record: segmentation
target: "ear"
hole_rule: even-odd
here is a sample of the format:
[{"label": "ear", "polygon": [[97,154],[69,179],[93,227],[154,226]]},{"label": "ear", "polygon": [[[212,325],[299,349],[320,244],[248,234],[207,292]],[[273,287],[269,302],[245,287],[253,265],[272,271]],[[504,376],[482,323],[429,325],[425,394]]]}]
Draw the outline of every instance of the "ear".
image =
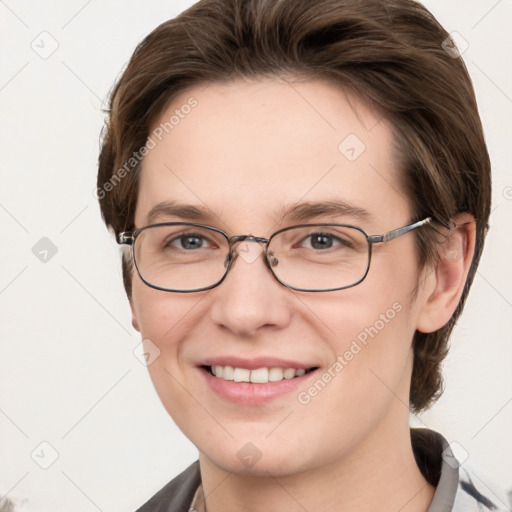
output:
[{"label": "ear", "polygon": [[457,226],[448,233],[448,239],[439,245],[439,261],[435,268],[426,269],[423,303],[418,316],[416,327],[418,331],[426,333],[433,332],[443,327],[449,321],[458,305],[463,292],[475,250],[476,226],[474,218],[469,214],[459,214],[453,220]]},{"label": "ear", "polygon": [[137,313],[133,303],[133,299],[131,298],[130,297],[129,301],[132,317],[132,325],[136,331],[140,332],[140,329],[137,318]]}]

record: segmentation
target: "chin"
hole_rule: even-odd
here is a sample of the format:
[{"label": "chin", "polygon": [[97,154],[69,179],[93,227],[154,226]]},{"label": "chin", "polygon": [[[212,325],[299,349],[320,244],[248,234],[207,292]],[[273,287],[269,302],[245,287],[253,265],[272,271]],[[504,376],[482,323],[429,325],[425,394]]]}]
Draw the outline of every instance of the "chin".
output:
[{"label": "chin", "polygon": [[274,454],[269,458],[260,453],[254,452],[253,460],[249,460],[248,450],[246,454],[238,456],[238,455],[233,456],[225,454],[220,454],[208,455],[201,451],[201,458],[206,457],[210,463],[226,472],[242,476],[259,477],[267,477],[270,475],[274,477],[281,477],[288,476],[295,473],[300,472],[300,468],[296,467],[296,464],[291,465],[289,460],[293,460],[292,454],[284,454],[281,456]]}]

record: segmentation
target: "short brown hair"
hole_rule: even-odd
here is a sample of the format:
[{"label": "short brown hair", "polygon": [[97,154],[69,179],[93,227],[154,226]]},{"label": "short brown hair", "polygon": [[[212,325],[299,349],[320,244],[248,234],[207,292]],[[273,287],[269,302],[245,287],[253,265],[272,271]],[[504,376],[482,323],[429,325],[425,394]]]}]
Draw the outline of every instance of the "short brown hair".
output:
[{"label": "short brown hair", "polygon": [[[131,156],[146,144],[151,126],[176,94],[201,83],[230,81],[237,78],[257,78],[289,75],[306,79],[328,79],[358,92],[375,104],[391,122],[401,154],[401,177],[416,220],[429,216],[442,225],[447,226],[456,214],[466,212],[476,218],[476,250],[462,298],[451,320],[435,333],[416,332],[413,340],[414,358],[410,398],[411,409],[417,412],[428,407],[442,392],[441,361],[446,357],[449,336],[462,310],[480,258],[488,224],[491,192],[490,163],[471,81],[464,63],[447,44],[449,35],[422,5],[411,0],[201,0],[179,16],[160,25],[138,45],[127,67],[112,92],[108,119],[99,161],[98,195],[104,221],[116,232],[133,229],[138,188],[139,162]],[[434,231],[426,229],[416,235],[420,267],[435,263],[437,252]],[[126,260],[123,266],[126,291],[131,294],[131,268]]]}]

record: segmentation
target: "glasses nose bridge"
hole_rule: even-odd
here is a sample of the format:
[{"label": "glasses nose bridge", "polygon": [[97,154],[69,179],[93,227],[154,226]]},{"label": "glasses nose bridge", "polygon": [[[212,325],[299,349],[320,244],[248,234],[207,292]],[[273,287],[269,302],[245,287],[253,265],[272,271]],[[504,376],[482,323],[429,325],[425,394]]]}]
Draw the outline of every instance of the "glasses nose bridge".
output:
[{"label": "glasses nose bridge", "polygon": [[262,250],[262,251],[266,265],[269,266],[267,259],[267,252],[270,241],[270,239],[248,235],[237,235],[228,238],[229,250],[227,257],[225,261],[226,273],[232,268],[236,260],[240,255],[246,262],[251,263],[257,259],[261,255],[252,256],[241,254],[242,253],[247,253],[250,251],[243,251],[237,250],[236,246],[243,242],[251,242],[266,246]]},{"label": "glasses nose bridge", "polygon": [[256,237],[252,235],[237,235],[228,238],[229,247],[231,252],[234,246],[239,243],[246,241],[253,242],[261,244],[268,246],[270,240],[266,238],[260,237]]}]

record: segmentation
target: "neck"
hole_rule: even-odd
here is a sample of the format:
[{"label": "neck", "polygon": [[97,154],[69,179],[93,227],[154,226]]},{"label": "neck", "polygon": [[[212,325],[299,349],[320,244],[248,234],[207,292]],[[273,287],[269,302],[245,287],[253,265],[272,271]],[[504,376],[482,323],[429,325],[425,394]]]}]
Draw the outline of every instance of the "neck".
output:
[{"label": "neck", "polygon": [[375,512],[385,510],[399,510],[403,512],[426,512],[436,489],[426,481],[416,464],[410,441],[408,416],[400,428],[396,423],[387,425],[383,422],[357,449],[336,459],[334,463],[304,470],[292,475],[274,477],[270,469],[265,476],[242,475],[222,470],[203,454],[199,455],[204,494],[206,498],[206,512],[261,512],[271,510],[285,510],[289,512],[303,512],[307,510],[321,510],[325,512],[356,511]]}]

